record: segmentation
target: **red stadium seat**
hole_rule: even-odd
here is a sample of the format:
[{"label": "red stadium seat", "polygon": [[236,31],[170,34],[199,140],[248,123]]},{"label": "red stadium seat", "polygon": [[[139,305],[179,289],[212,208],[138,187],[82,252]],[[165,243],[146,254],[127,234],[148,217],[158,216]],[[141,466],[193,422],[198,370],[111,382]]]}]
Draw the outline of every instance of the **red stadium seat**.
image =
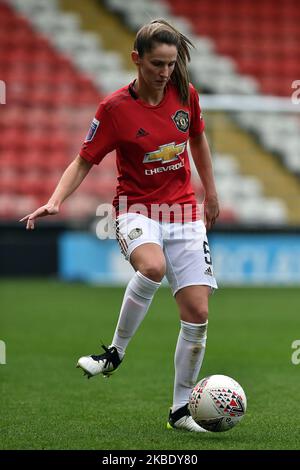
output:
[{"label": "red stadium seat", "polygon": [[221,53],[232,56],[236,60],[241,73],[251,74],[257,78],[262,85],[262,90],[266,93],[290,96],[290,89],[285,84],[294,80],[300,75],[300,51],[299,47],[300,33],[299,23],[300,17],[299,3],[293,0],[281,0],[276,2],[269,0],[262,0],[258,2],[244,0],[240,2],[233,0],[216,0],[212,2],[208,0],[191,0],[187,2],[176,0],[169,0],[168,4],[175,14],[185,16],[192,22],[195,30],[199,35],[211,37],[215,42],[217,50]]},{"label": "red stadium seat", "polygon": [[[98,90],[88,77],[74,66],[68,57],[55,50],[46,38],[32,28],[28,21],[11,8],[8,4],[0,2],[0,77],[8,83],[7,92],[7,101],[10,105],[1,109],[0,120],[1,137],[0,142],[0,218],[15,218],[35,209],[39,205],[45,203],[54,189],[63,171],[76,155],[86,134],[100,97]],[[111,196],[114,171],[110,162],[107,162],[105,176],[97,180],[91,180],[87,194],[82,202],[73,203],[58,217],[69,216],[92,215],[99,200],[98,192],[105,199]]]}]

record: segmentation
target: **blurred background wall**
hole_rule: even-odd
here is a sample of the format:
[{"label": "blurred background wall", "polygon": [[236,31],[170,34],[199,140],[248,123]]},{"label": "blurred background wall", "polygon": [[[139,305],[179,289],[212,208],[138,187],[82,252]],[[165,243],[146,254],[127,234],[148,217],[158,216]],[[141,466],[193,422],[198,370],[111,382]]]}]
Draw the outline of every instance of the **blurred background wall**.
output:
[{"label": "blurred background wall", "polygon": [[[297,97],[297,82],[300,78],[300,13],[297,0],[239,0],[190,0],[186,1],[122,0],[0,0],[0,78],[1,82],[0,117],[0,276],[58,276],[62,279],[122,285],[131,275],[131,268],[122,258],[116,241],[112,239],[101,240],[100,219],[96,214],[97,207],[112,200],[116,183],[115,154],[108,155],[99,167],[94,167],[80,188],[65,202],[59,215],[49,220],[39,221],[35,232],[26,232],[19,219],[47,201],[64,169],[77,154],[101,98],[131,81],[136,75],[129,58],[135,34],[141,25],[155,18],[162,17],[169,20],[191,39],[195,46],[190,67],[191,80],[199,92],[210,146],[221,207],[220,218],[210,237],[216,275],[220,284],[300,284],[300,101]],[[204,199],[201,184],[194,171],[193,181],[199,202]]]}]

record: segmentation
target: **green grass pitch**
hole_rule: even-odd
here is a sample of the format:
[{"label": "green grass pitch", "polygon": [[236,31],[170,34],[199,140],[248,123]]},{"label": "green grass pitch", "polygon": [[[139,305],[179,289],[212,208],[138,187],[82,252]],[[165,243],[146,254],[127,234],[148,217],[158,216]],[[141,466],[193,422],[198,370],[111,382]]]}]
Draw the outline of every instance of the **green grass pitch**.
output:
[{"label": "green grass pitch", "polygon": [[148,450],[254,449],[299,449],[299,383],[300,365],[293,365],[291,361],[293,340],[300,339],[299,288],[222,288],[211,297],[208,341],[206,354],[200,377],[217,373],[229,375],[239,381],[244,388],[248,399],[248,410],[242,422],[229,432],[221,433],[194,434],[166,429],[167,416],[172,397],[173,379],[173,358],[179,327],[177,308],[168,288],[160,288],[146,318],[130,344],[123,364],[111,378],[96,377],[88,381],[75,366],[78,356],[98,352],[101,339],[107,344],[111,341],[124,289],[60,283],[54,280],[2,280],[0,295],[0,339],[6,342],[6,365],[0,365],[1,408],[0,415],[0,449],[141,449]]}]

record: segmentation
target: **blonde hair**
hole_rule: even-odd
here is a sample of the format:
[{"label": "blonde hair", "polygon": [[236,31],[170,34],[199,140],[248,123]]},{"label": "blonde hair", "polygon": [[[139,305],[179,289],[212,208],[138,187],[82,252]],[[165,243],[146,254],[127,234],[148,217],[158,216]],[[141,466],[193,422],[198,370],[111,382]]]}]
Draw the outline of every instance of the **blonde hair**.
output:
[{"label": "blonde hair", "polygon": [[172,80],[175,84],[177,86],[180,97],[183,104],[187,103],[189,99],[189,76],[187,68],[187,64],[190,60],[190,55],[189,48],[194,47],[191,41],[174,27],[169,24],[165,19],[157,19],[148,24],[144,25],[137,33],[134,44],[134,48],[142,58],[145,52],[151,52],[156,43],[163,43],[173,45],[175,45],[177,49],[177,59],[172,76]]}]

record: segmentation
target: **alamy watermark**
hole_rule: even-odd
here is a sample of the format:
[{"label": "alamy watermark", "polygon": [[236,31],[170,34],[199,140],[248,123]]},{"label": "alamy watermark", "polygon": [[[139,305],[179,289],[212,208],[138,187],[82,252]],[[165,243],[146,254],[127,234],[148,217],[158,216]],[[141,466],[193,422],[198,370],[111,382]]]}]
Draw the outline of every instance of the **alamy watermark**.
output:
[{"label": "alamy watermark", "polygon": [[154,232],[157,233],[157,225],[151,223],[154,221],[161,223],[164,239],[174,239],[195,240],[199,231],[199,227],[194,222],[197,220],[203,220],[203,206],[199,204],[196,206],[192,204],[152,204],[149,206],[142,204],[128,204],[128,200],[126,196],[120,196],[118,199],[118,209],[108,203],[99,205],[96,211],[96,216],[100,218],[95,227],[96,235],[99,239],[119,239],[119,234],[128,234],[129,238],[133,237],[138,238],[143,232],[141,227],[139,227],[139,221],[133,222],[132,215],[140,215],[144,217],[140,224],[144,226],[148,233]]},{"label": "alamy watermark", "polygon": [[0,80],[0,104],[6,104],[6,85],[4,81]]},{"label": "alamy watermark", "polygon": [[297,365],[299,365],[300,363],[300,340],[294,340],[291,345],[291,348],[295,350],[292,354],[291,359],[292,364]]},{"label": "alamy watermark", "polygon": [[6,345],[4,341],[2,340],[0,340],[0,364],[6,364]]},{"label": "alamy watermark", "polygon": [[294,80],[291,85],[291,89],[292,88],[296,90],[292,93],[291,99],[293,104],[300,104],[300,80]]}]

